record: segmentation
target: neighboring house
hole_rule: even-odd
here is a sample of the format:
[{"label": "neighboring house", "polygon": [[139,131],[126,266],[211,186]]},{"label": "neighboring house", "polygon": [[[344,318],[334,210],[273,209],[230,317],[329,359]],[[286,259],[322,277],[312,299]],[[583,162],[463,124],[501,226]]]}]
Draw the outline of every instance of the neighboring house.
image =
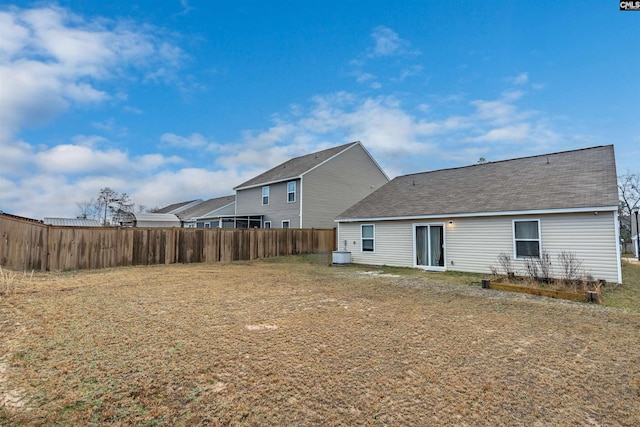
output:
[{"label": "neighboring house", "polygon": [[180,202],[172,204],[162,208],[154,210],[153,214],[154,213],[168,213],[175,214],[191,207],[199,203],[203,202],[201,198],[196,200],[193,200]]},{"label": "neighboring house", "polygon": [[236,192],[236,216],[261,216],[263,228],[333,228],[335,216],[388,182],[389,178],[360,142],[353,142],[289,160],[234,188]]},{"label": "neighboring house", "polygon": [[[184,228],[236,228],[234,215],[235,213],[235,195],[231,195],[211,199],[192,205],[186,209],[180,210],[176,215],[182,220]],[[259,227],[260,223],[258,218],[257,227]]]},{"label": "neighboring house", "polygon": [[125,213],[121,222],[120,225],[124,227],[151,228],[170,228],[172,227],[181,228],[181,221],[175,214],[165,213]]},{"label": "neighboring house", "polygon": [[98,220],[82,218],[65,218],[45,217],[43,221],[45,225],[61,226],[80,227],[97,227],[101,226],[101,222]]},{"label": "neighboring house", "polygon": [[553,277],[560,277],[560,267],[557,256],[563,251],[573,253],[582,264],[584,273],[594,278],[621,283],[617,180],[613,145],[596,147],[402,176],[394,179],[338,216],[338,247],[351,252],[351,259],[354,263],[413,267],[439,271],[450,270],[470,272],[490,273],[492,265],[499,269],[498,256],[507,253],[519,274],[525,274],[525,259],[547,253],[551,257]]}]

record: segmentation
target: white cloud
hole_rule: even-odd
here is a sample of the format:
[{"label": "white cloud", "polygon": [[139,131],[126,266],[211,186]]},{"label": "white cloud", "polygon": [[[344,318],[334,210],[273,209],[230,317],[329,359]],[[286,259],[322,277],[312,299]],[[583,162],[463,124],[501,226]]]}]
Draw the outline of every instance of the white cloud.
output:
[{"label": "white cloud", "polygon": [[3,62],[12,57],[21,50],[25,40],[29,37],[29,30],[16,22],[16,18],[12,13],[0,12],[0,62]]},{"label": "white cloud", "polygon": [[56,5],[30,9],[10,7],[0,11],[0,79],[2,86],[0,93],[0,126],[6,135],[13,135],[23,128],[45,124],[64,111],[73,103],[100,103],[113,97],[99,84],[131,70],[152,74],[163,68],[165,79],[169,79],[184,59],[184,55],[180,49],[154,35],[155,29],[123,21],[116,21],[99,18],[89,21]]},{"label": "white cloud", "polygon": [[104,144],[108,142],[107,138],[97,135],[76,135],[71,138],[71,141],[76,145],[92,148],[99,146],[100,144]]},{"label": "white cloud", "polygon": [[184,149],[188,149],[201,148],[209,146],[210,144],[206,138],[198,133],[194,133],[187,137],[183,137],[172,133],[166,133],[160,136],[160,140],[164,145]]},{"label": "white cloud", "polygon": [[194,8],[189,5],[187,0],[180,0],[180,4],[182,8],[182,9],[177,15],[179,16],[188,14],[191,11],[196,9]]},{"label": "white cloud", "polygon": [[[412,48],[410,42],[401,38],[394,30],[384,26],[377,26],[371,34],[374,44],[356,58],[349,61],[350,71],[348,75],[355,77],[357,83],[366,84],[372,89],[380,89],[383,85],[382,80],[398,83],[403,82],[406,78],[422,74],[423,66],[418,64],[407,64],[405,59],[420,56],[420,51]],[[383,78],[380,76],[385,75],[389,76],[389,67],[394,69],[395,76]],[[374,73],[367,69],[373,67],[382,71]],[[391,57],[395,58],[393,62],[387,60]]]},{"label": "white cloud", "polygon": [[[232,188],[274,166],[291,158],[360,139],[391,177],[404,173],[429,170],[433,161],[455,162],[454,165],[475,163],[479,157],[495,160],[551,146],[559,139],[545,115],[518,107],[525,94],[521,92],[506,92],[493,99],[466,101],[460,97],[450,100],[472,107],[468,114],[443,114],[440,108],[430,108],[422,103],[410,109],[399,98],[391,96],[363,97],[346,91],[314,96],[307,104],[292,106],[290,114],[274,115],[272,126],[262,131],[244,131],[239,141],[232,143],[214,143],[198,133],[183,136],[166,132],[160,139],[162,144],[187,150],[204,149],[211,153],[210,167],[191,167],[187,161],[177,156],[168,157],[155,153],[134,157],[123,151],[108,148],[110,142],[97,135],[76,135],[69,144],[35,149],[27,144],[18,145],[9,153],[23,169],[34,173],[24,173],[15,181],[0,180],[0,206],[10,206],[14,213],[38,218],[55,215],[72,216],[76,214],[76,202],[92,199],[104,185],[128,192],[136,203],[148,206],[161,206],[183,200],[214,197],[232,193]],[[428,118],[435,112],[441,117],[436,120]]]},{"label": "white cloud", "polygon": [[149,154],[132,157],[126,152],[115,149],[104,149],[96,148],[96,143],[107,141],[101,137],[90,137],[78,136],[73,139],[79,143],[73,144],[61,144],[39,152],[35,154],[33,163],[41,173],[82,174],[96,175],[101,174],[123,174],[132,176],[149,171],[153,171],[165,166],[184,162],[179,156],[166,157],[160,154]]},{"label": "white cloud", "polygon": [[116,172],[128,167],[129,165],[126,153],[115,149],[105,151],[95,150],[85,146],[70,144],[62,144],[36,154],[36,163],[42,171],[49,172],[71,174],[85,172]]},{"label": "white cloud", "polygon": [[375,43],[373,48],[369,52],[367,56],[372,58],[399,55],[416,55],[420,52],[416,50],[411,50],[409,42],[399,37],[399,36],[396,32],[389,28],[384,26],[378,26],[373,31],[371,35]]},{"label": "white cloud", "polygon": [[530,137],[530,125],[527,123],[520,123],[506,126],[499,128],[494,128],[490,130],[483,135],[473,138],[474,141],[486,141],[499,142],[503,141],[520,142]]},{"label": "white cloud", "polygon": [[[17,176],[25,173],[25,165],[28,165],[32,161],[34,148],[29,144],[23,141],[18,141],[4,142],[0,139],[0,145],[2,171],[0,177],[5,176]],[[0,198],[2,197],[2,193],[0,191]]]},{"label": "white cloud", "polygon": [[522,72],[516,76],[508,78],[509,79],[506,80],[515,85],[523,85],[527,84],[529,80],[528,73],[526,72]]},{"label": "white cloud", "polygon": [[[55,215],[74,216],[75,202],[92,199],[103,186],[111,186],[125,192],[148,179],[159,170],[185,164],[179,156],[165,156],[155,153],[133,156],[120,149],[109,147],[110,141],[100,135],[77,135],[53,146],[37,145],[16,138],[24,128],[44,125],[73,106],[126,101],[128,97],[123,82],[139,81],[161,69],[164,75],[154,77],[161,81],[175,81],[176,71],[186,59],[183,51],[168,40],[158,28],[125,20],[114,20],[102,18],[87,19],[59,6],[44,6],[27,9],[9,6],[0,8],[0,151],[2,159],[0,174],[0,209],[17,214],[39,218]],[[127,132],[127,128],[119,127],[112,119],[91,123],[96,129],[121,135]],[[139,115],[142,110],[124,105],[125,110]],[[111,82],[118,79],[118,89],[111,90]]]},{"label": "white cloud", "polygon": [[476,107],[475,117],[479,120],[484,121],[496,125],[502,125],[513,122],[515,120],[522,120],[531,116],[532,111],[520,111],[514,103],[523,96],[523,92],[514,91],[503,93],[500,99],[494,100],[475,100],[470,103]]},{"label": "white cloud", "polygon": [[[305,104],[292,105],[289,112],[272,116],[271,127],[242,131],[238,141],[219,143],[195,131],[185,136],[167,132],[159,138],[160,148],[205,154],[211,157],[207,167],[194,167],[184,158],[155,153],[133,156],[121,149],[110,147],[110,140],[98,135],[77,135],[52,147],[36,146],[14,139],[14,135],[25,127],[45,124],[67,109],[80,104],[125,103],[128,97],[123,87],[113,92],[107,85],[108,80],[121,76],[138,81],[176,81],[176,71],[185,59],[181,49],[156,36],[153,28],[103,19],[88,20],[58,7],[43,7],[29,10],[10,8],[0,12],[0,81],[4,82],[0,96],[0,149],[7,164],[0,175],[0,208],[8,206],[17,214],[39,218],[53,215],[72,216],[76,213],[75,203],[95,197],[100,188],[109,186],[128,193],[137,204],[157,206],[193,198],[208,198],[232,193],[233,187],[288,159],[343,143],[361,140],[390,175],[427,170],[429,159],[446,159],[455,146],[455,160],[475,162],[479,156],[488,157],[495,145],[507,146],[534,141],[552,143],[558,137],[539,113],[518,107],[526,92],[508,91],[493,99],[477,99],[469,102],[461,95],[427,96],[433,106],[422,102],[414,108],[404,104],[399,96],[369,96],[343,91],[314,96]],[[371,88],[382,88],[381,81],[398,83],[423,71],[422,66],[406,62],[420,53],[390,28],[379,26],[372,32],[373,46],[351,63],[355,79]],[[95,129],[109,133],[127,132],[110,119],[90,123]],[[393,78],[363,68],[389,61]],[[522,73],[510,79],[513,84],[525,85],[529,75]],[[176,83],[185,89],[198,86],[187,77]],[[447,113],[451,107],[462,104],[469,113]],[[143,112],[135,107],[124,105],[123,110],[136,114]]]},{"label": "white cloud", "polygon": [[376,79],[376,76],[370,73],[359,71],[354,71],[349,74],[356,78],[356,82],[361,83],[365,83],[373,81]]},{"label": "white cloud", "polygon": [[414,65],[406,68],[401,71],[399,76],[397,77],[392,78],[391,80],[397,82],[403,82],[406,78],[419,75],[422,73],[423,67],[420,65]]},{"label": "white cloud", "polygon": [[180,201],[199,198],[205,198],[233,194],[232,187],[250,178],[251,176],[239,175],[232,171],[211,171],[200,168],[185,168],[177,171],[166,171],[149,177],[145,180],[141,180],[136,183],[130,193],[133,201],[148,206],[163,206]]}]

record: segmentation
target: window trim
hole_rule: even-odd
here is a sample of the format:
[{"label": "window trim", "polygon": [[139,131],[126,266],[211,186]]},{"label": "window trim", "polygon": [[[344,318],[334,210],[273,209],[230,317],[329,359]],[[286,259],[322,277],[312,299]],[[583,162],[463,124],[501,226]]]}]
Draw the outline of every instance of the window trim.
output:
[{"label": "window trim", "polygon": [[264,221],[263,228],[267,229],[271,229],[271,221]]},{"label": "window trim", "polygon": [[[282,220],[281,227],[281,228],[285,229],[286,228],[291,228],[290,224],[290,220]],[[284,226],[285,223],[287,223],[287,227]]]},{"label": "window trim", "polygon": [[[262,189],[261,194],[261,198],[262,206],[266,206],[269,205],[270,193],[270,186],[263,186]],[[265,193],[265,189],[266,191],[266,196]],[[266,204],[265,201],[265,197],[266,199]]]},{"label": "window trim", "polygon": [[[530,257],[528,256],[518,256],[517,251],[517,242],[521,241],[524,242],[538,242],[538,256],[533,258],[539,258],[542,253],[541,222],[539,218],[531,218],[527,219],[512,219],[512,228],[513,250],[514,260],[524,260]],[[516,222],[537,222],[538,239],[516,239]]]},{"label": "window trim", "polygon": [[[296,201],[296,181],[291,181],[287,182],[287,203],[295,203]],[[293,184],[293,191],[289,191],[289,185],[292,184]],[[293,196],[293,200],[290,200],[289,195],[292,194]]]},{"label": "window trim", "polygon": [[[447,224],[444,222],[421,222],[419,223],[413,223],[412,228],[413,263],[414,268],[419,268],[428,271],[447,271],[447,260],[448,256],[447,251]],[[417,227],[429,227],[429,231],[433,226],[442,227],[443,235],[442,247],[444,264],[443,266],[419,265],[417,263],[417,246],[416,248],[417,235],[416,237]],[[429,245],[431,245],[431,238],[429,234]],[[429,261],[431,261],[431,255],[429,252]]]},{"label": "window trim", "polygon": [[[375,253],[376,244],[375,243],[375,224],[361,224],[360,229],[360,249],[361,253]],[[363,237],[363,228],[366,227],[370,227],[368,226],[372,227],[373,233],[373,237],[366,237],[368,238]],[[371,240],[373,244],[373,249],[371,250],[365,250],[364,247],[364,241],[366,240]]]}]

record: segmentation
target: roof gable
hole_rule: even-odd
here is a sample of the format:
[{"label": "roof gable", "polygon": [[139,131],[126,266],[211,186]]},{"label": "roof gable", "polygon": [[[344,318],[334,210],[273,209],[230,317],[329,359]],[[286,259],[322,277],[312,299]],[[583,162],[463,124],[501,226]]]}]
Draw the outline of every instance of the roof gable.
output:
[{"label": "roof gable", "polygon": [[194,200],[186,201],[185,201],[172,204],[162,208],[155,210],[154,213],[175,213],[175,211],[179,211],[180,209],[184,209],[193,204],[196,202],[200,202],[203,200],[199,199]]},{"label": "roof gable", "polygon": [[257,186],[265,184],[283,181],[299,177],[335,156],[355,145],[362,144],[357,141],[302,156],[291,159],[235,187],[234,190],[238,190]]},{"label": "roof gable", "polygon": [[618,201],[616,169],[613,146],[609,145],[583,149],[508,160],[401,176],[394,179],[340,215],[337,219],[370,218],[387,218],[438,215],[444,215],[583,208],[617,206]]},{"label": "roof gable", "polygon": [[206,200],[199,203],[182,211],[177,212],[176,215],[182,220],[189,220],[189,219],[201,217],[231,203],[235,202],[235,195],[228,195],[230,196],[225,196]]}]

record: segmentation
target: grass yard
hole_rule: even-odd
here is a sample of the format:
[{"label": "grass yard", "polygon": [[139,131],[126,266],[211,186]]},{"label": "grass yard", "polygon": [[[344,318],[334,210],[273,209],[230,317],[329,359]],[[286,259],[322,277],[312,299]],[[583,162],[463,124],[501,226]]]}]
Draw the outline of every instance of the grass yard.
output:
[{"label": "grass yard", "polygon": [[430,274],[404,269],[356,267],[329,267],[315,257],[290,257],[247,263],[176,265],[28,275],[3,272],[4,295],[0,296],[0,425],[147,425],[310,425],[335,426],[344,425],[577,426],[640,426],[640,265],[625,265],[625,285],[605,290],[604,307],[480,289],[478,276],[451,273]]}]

